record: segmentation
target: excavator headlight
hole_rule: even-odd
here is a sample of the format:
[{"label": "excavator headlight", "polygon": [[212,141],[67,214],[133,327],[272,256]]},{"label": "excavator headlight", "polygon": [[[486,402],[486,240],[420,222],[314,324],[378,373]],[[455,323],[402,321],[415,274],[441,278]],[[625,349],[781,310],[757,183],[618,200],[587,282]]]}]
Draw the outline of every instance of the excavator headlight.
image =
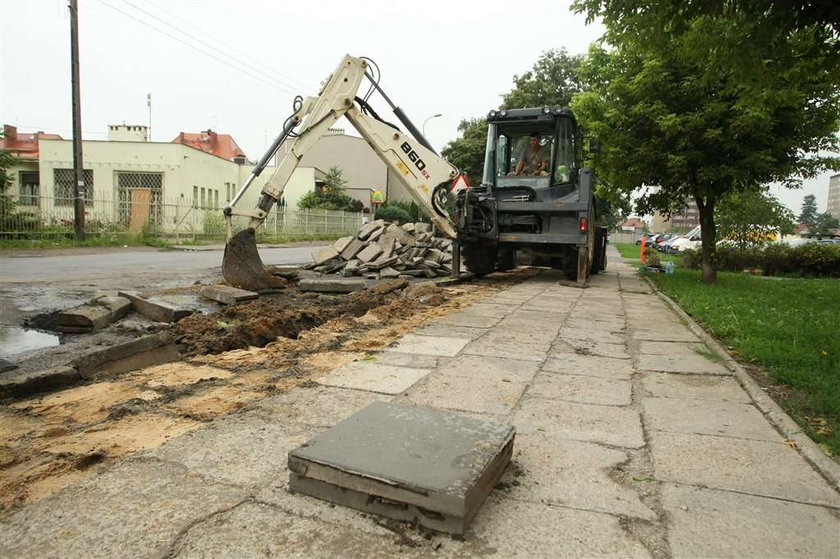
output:
[{"label": "excavator headlight", "polygon": [[489,117],[492,118],[496,116],[497,112],[495,110],[491,110],[489,113]]},{"label": "excavator headlight", "polygon": [[550,108],[548,107],[544,107],[543,109],[543,113],[546,114],[550,114]]},{"label": "excavator headlight", "polygon": [[506,110],[502,110],[499,114],[503,117],[507,116],[507,112]]}]

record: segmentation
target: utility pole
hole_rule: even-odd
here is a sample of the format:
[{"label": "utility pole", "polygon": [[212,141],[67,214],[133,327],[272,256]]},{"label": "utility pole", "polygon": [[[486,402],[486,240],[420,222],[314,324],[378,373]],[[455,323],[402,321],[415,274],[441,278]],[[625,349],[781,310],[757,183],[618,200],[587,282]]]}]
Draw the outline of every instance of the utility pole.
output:
[{"label": "utility pole", "polygon": [[80,107],[79,51],[78,40],[78,7],[77,0],[70,0],[69,4],[71,28],[71,67],[73,138],[73,160],[75,196],[74,201],[74,226],[76,240],[81,241],[85,238],[84,226],[85,222],[85,215],[84,200],[86,189],[83,168],[82,133]]},{"label": "utility pole", "polygon": [[151,135],[152,125],[152,107],[151,94],[150,91],[147,95],[147,104],[149,116],[149,121],[147,133],[147,141],[150,142],[152,141]]}]

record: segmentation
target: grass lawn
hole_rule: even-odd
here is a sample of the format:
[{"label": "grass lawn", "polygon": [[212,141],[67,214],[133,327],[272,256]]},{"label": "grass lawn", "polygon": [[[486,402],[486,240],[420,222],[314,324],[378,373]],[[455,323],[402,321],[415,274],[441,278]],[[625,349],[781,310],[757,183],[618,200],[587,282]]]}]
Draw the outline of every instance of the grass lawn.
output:
[{"label": "grass lawn", "polygon": [[[641,246],[627,243],[619,243],[614,245],[618,250],[622,257],[632,259],[634,264],[641,266],[640,255]],[[680,261],[680,256],[657,251],[649,246],[646,249],[646,255],[652,254],[656,254],[659,258],[661,262],[673,261],[678,262]]]},{"label": "grass lawn", "polygon": [[[699,283],[700,271],[678,269],[674,275],[654,274],[650,276],[662,292],[669,296],[709,332],[724,343],[768,391],[822,448],[835,456],[840,456],[840,325],[840,279],[779,279],[719,272],[716,285],[707,285]],[[750,363],[769,373],[769,379],[759,370],[751,368]]]}]

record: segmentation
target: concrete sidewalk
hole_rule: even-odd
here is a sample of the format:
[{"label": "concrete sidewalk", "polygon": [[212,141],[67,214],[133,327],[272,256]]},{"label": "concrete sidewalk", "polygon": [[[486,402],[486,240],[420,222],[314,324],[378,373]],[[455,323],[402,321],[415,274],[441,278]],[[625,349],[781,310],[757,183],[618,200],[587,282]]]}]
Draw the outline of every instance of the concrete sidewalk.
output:
[{"label": "concrete sidewalk", "polygon": [[[164,557],[345,556],[369,557],[434,555],[682,557],[840,557],[840,494],[757,407],[737,377],[645,283],[610,249],[611,266],[585,290],[562,285],[558,274],[547,272],[408,335],[374,361],[356,362],[336,370],[313,385],[272,397],[120,464],[100,476],[22,509],[0,524],[0,557]],[[375,399],[452,409],[511,422],[517,429],[513,461],[463,541],[421,532],[287,491],[286,452]]]}]

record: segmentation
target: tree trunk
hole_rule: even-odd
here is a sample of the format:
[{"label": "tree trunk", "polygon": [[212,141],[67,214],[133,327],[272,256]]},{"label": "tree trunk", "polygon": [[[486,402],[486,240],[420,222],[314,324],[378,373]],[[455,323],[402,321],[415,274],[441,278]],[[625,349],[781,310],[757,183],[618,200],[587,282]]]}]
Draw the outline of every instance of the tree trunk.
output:
[{"label": "tree trunk", "polygon": [[699,212],[699,217],[701,228],[701,281],[704,283],[716,283],[716,264],[715,260],[716,246],[716,233],[714,220],[715,198],[712,196],[704,197],[697,196],[695,199]]}]

